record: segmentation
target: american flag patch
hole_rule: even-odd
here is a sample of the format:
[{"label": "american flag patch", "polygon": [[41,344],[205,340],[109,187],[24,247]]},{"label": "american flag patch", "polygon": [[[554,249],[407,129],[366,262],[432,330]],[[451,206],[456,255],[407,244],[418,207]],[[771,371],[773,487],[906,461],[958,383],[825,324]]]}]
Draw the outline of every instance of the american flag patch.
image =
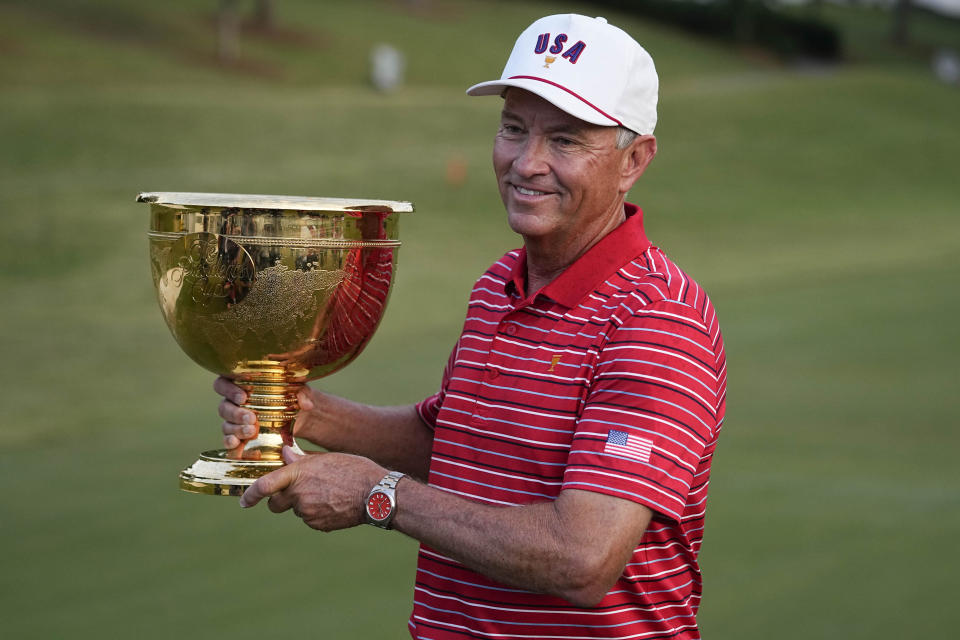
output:
[{"label": "american flag patch", "polygon": [[649,461],[653,444],[651,440],[634,435],[630,435],[626,432],[618,430],[611,429],[608,433],[607,439],[604,448],[604,453],[614,455],[622,456],[645,462]]}]

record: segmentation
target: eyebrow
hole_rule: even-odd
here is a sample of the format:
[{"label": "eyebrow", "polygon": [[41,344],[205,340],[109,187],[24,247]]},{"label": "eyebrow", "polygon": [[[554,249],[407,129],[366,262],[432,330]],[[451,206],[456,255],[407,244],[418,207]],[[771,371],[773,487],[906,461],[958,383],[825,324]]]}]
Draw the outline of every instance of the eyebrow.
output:
[{"label": "eyebrow", "polygon": [[[563,123],[545,128],[547,133],[558,133],[581,134],[585,131],[586,127],[576,125],[575,123]],[[501,112],[501,117],[518,121],[523,123],[523,119],[515,113],[505,108]]]}]

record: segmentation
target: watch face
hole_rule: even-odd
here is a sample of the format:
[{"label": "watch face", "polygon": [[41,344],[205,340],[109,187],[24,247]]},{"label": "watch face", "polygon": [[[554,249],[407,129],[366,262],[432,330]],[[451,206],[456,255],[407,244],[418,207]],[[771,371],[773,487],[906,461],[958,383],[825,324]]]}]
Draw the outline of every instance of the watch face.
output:
[{"label": "watch face", "polygon": [[392,506],[389,498],[384,492],[374,492],[369,498],[367,504],[367,512],[372,519],[379,521],[386,519],[390,514],[392,510]]}]

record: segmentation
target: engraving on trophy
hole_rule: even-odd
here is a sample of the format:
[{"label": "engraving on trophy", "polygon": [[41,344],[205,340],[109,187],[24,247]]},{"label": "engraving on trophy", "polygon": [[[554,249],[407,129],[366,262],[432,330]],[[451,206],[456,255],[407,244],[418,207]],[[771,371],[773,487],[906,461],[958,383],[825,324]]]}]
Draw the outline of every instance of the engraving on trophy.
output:
[{"label": "engraving on trophy", "polygon": [[[179,245],[174,245],[175,253],[167,258],[176,264],[165,273],[164,284],[176,290],[178,301],[191,303],[191,309],[198,314],[214,314],[230,308],[243,300],[249,292],[256,278],[256,268],[251,257],[243,247],[229,238],[215,234],[200,232],[184,235]],[[189,300],[183,298],[185,290]]]},{"label": "engraving on trophy", "polygon": [[221,312],[196,318],[197,327],[227,360],[241,361],[243,352],[248,350],[251,342],[283,348],[287,345],[297,345],[309,340],[314,318],[333,292],[344,279],[345,273],[342,269],[332,270],[313,269],[302,271],[279,264],[262,270],[241,304],[236,304]]}]

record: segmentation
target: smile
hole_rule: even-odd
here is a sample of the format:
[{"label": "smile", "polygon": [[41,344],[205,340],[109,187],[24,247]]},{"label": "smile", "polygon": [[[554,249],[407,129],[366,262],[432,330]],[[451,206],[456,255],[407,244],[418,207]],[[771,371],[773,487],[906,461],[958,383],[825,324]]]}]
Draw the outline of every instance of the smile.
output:
[{"label": "smile", "polygon": [[517,185],[513,185],[518,192],[523,195],[534,196],[538,196],[547,195],[547,192],[539,191],[525,188]]}]

